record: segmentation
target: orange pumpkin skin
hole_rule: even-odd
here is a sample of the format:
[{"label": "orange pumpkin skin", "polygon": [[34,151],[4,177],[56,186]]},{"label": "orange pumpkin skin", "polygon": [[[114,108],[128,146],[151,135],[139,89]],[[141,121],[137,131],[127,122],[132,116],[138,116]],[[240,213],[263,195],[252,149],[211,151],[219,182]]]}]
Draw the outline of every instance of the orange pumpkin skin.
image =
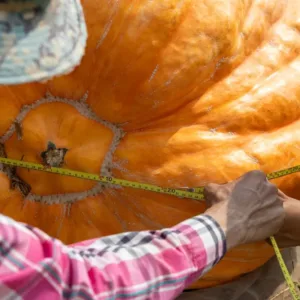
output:
[{"label": "orange pumpkin skin", "polygon": [[[4,144],[8,157],[42,163],[41,153],[45,151],[50,141],[57,147],[68,149],[63,161],[63,167],[89,172],[116,176],[121,178],[171,187],[197,187],[210,182],[225,183],[238,177],[249,170],[258,169],[268,172],[300,164],[300,57],[300,38],[299,33],[300,1],[270,0],[255,1],[247,0],[216,0],[114,1],[84,0],[83,4],[89,32],[88,46],[81,64],[72,74],[56,78],[48,82],[0,88],[0,142]],[[0,211],[19,221],[28,223],[69,244],[86,239],[132,230],[157,229],[174,225],[185,219],[205,211],[205,203],[138,190],[105,186],[92,182],[18,168],[17,175],[32,187],[32,193],[25,199],[17,190],[10,190],[10,180],[5,173],[0,173]],[[261,266],[273,255],[273,248],[262,242],[238,247],[229,252],[216,267],[191,287],[209,287],[230,281]],[[300,199],[299,173],[274,181],[286,194]],[[15,123],[21,125],[21,137]]]}]

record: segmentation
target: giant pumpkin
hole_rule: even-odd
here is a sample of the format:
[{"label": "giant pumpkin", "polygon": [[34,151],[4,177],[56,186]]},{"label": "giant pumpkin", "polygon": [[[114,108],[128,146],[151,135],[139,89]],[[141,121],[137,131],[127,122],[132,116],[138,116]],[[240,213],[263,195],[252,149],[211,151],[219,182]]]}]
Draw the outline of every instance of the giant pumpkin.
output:
[{"label": "giant pumpkin", "polygon": [[[202,186],[210,182],[225,183],[238,177],[249,170],[258,169],[268,172],[300,164],[300,0],[153,0],[83,0],[83,4],[89,33],[87,49],[81,64],[71,74],[55,78],[49,82],[0,87],[0,139],[8,157],[59,166],[87,172],[98,173],[136,181],[177,188]],[[159,229],[172,225],[206,210],[204,203],[145,191],[98,184],[93,182],[25,169],[9,170],[4,168],[0,174],[0,212],[20,221],[34,225],[69,244],[86,239],[133,230]],[[232,280],[259,267],[273,255],[273,249],[264,242],[240,246],[229,252],[219,264],[192,287],[209,287]],[[288,195],[300,199],[299,173],[274,181]]]}]

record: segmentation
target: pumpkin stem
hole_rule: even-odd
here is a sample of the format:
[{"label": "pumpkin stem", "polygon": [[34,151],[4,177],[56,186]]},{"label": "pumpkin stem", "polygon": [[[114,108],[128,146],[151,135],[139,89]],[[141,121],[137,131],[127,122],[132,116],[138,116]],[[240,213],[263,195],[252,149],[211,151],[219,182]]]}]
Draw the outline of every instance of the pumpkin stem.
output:
[{"label": "pumpkin stem", "polygon": [[64,163],[64,159],[68,149],[64,148],[56,148],[56,146],[53,142],[49,141],[47,146],[47,150],[42,152],[41,155],[42,160],[44,165],[52,167],[62,167]]}]

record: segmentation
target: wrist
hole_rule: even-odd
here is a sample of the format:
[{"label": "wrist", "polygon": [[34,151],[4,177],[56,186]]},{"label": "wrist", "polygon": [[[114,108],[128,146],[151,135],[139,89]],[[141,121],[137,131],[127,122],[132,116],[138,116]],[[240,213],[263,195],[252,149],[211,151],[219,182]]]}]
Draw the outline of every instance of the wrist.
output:
[{"label": "wrist", "polygon": [[240,243],[239,239],[239,235],[234,232],[234,230],[230,230],[228,227],[227,217],[227,213],[228,212],[224,211],[223,207],[219,207],[218,205],[214,205],[214,206],[208,209],[205,213],[205,215],[207,215],[211,217],[217,223],[224,234],[226,242],[226,246],[227,250],[229,250],[239,245]]},{"label": "wrist", "polygon": [[179,232],[189,240],[189,249],[188,253],[196,267],[200,269],[203,268],[203,254],[206,253],[206,264],[211,267],[219,262],[224,256],[227,250],[226,243],[226,239],[223,231],[217,222],[209,215],[202,214],[186,220],[172,228],[175,232]]}]

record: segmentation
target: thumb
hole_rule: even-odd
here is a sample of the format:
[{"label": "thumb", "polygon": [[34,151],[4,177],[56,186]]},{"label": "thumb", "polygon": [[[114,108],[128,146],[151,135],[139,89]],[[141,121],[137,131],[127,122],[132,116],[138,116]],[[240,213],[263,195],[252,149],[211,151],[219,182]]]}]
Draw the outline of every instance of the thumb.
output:
[{"label": "thumb", "polygon": [[220,185],[214,183],[210,183],[204,187],[204,198],[206,202],[207,207],[209,208],[215,204],[216,204],[222,201],[218,196],[218,190],[220,189]]}]

